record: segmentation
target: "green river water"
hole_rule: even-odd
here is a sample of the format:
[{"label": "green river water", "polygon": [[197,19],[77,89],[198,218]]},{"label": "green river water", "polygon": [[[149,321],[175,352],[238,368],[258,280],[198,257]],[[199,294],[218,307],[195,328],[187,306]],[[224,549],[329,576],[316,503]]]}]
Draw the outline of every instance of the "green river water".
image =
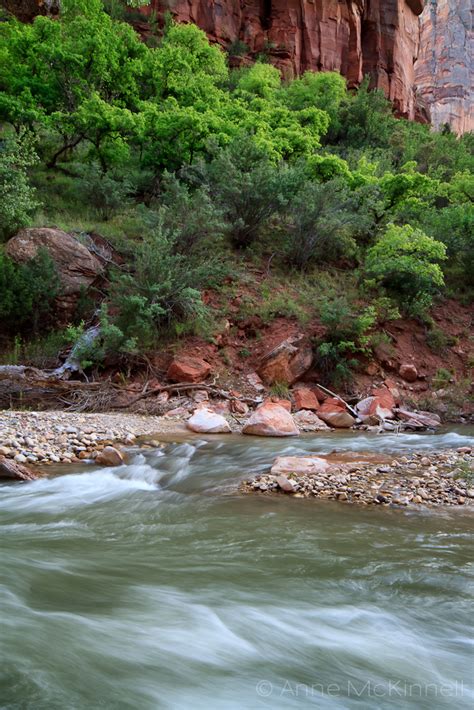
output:
[{"label": "green river water", "polygon": [[387,708],[473,708],[472,583],[472,513],[459,509],[442,512],[369,508],[285,497],[242,496],[235,492],[238,480],[268,468],[276,455],[339,450],[377,451],[395,453],[474,444],[474,430],[460,429],[435,435],[371,436],[361,434],[319,435],[291,441],[228,436],[168,443],[162,451],[135,452],[129,465],[111,470],[83,466],[33,483],[0,485],[1,578],[0,641],[0,708],[11,710],[110,710],[308,708],[377,710]]}]

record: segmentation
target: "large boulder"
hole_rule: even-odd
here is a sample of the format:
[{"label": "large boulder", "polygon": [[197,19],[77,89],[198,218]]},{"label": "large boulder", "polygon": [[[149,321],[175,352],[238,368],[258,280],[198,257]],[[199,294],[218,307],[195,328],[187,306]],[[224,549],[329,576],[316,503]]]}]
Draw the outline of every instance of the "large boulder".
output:
[{"label": "large boulder", "polygon": [[220,415],[207,408],[204,407],[197,410],[187,422],[186,425],[191,431],[198,433],[207,433],[211,434],[230,433],[231,429],[226,419]]},{"label": "large boulder", "polygon": [[360,401],[356,406],[357,413],[362,421],[367,422],[376,422],[381,420],[394,418],[395,399],[389,389],[383,388],[374,389],[372,395]]},{"label": "large boulder", "polygon": [[190,356],[181,355],[183,356],[176,356],[171,363],[168,369],[167,378],[173,382],[198,383],[203,381],[207,378],[211,371],[211,366],[201,358]]},{"label": "large boulder", "polygon": [[73,236],[59,229],[47,228],[27,228],[21,230],[6,243],[5,250],[6,254],[17,263],[24,263],[29,261],[37,255],[38,250],[43,249],[49,254],[55,266],[60,282],[60,289],[57,301],[57,305],[59,310],[69,313],[73,311],[81,294],[94,283],[98,277],[103,274],[104,268],[99,259]]},{"label": "large boulder", "polygon": [[328,424],[330,426],[336,428],[350,428],[355,424],[356,420],[347,410],[343,403],[335,397],[328,397],[321,406],[318,411],[318,417]]},{"label": "large boulder", "polygon": [[0,479],[22,481],[28,481],[35,480],[38,476],[26,466],[16,461],[0,456]]},{"label": "large boulder", "polygon": [[271,385],[277,382],[289,385],[293,384],[305,374],[311,367],[313,359],[313,353],[311,345],[303,336],[296,336],[298,337],[288,338],[264,356],[258,370],[258,374],[265,384]]},{"label": "large boulder", "polygon": [[298,387],[293,391],[294,407],[295,411],[304,410],[308,410],[317,411],[320,406],[319,401],[313,389],[309,389],[308,387]]},{"label": "large boulder", "polygon": [[270,403],[277,404],[285,409],[289,412],[291,412],[292,406],[291,402],[290,400],[281,398],[277,396],[273,396],[269,398],[264,400],[264,402],[268,402]]},{"label": "large boulder", "polygon": [[271,402],[266,402],[256,409],[244,426],[242,432],[243,434],[259,436],[279,437],[296,436],[300,433],[291,415],[286,409],[279,405]]}]

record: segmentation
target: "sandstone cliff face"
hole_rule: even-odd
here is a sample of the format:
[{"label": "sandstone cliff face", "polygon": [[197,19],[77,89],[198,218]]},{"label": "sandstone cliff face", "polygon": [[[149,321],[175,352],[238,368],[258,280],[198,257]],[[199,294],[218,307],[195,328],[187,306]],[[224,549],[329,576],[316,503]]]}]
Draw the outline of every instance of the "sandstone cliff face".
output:
[{"label": "sandstone cliff face", "polygon": [[436,129],[447,122],[455,132],[462,133],[474,130],[474,78],[473,53],[474,47],[473,12],[470,0],[429,0],[421,18],[421,40],[419,57],[415,66],[417,91],[420,108],[424,110]]},{"label": "sandstone cliff face", "polygon": [[[253,59],[263,52],[289,77],[308,70],[339,70],[348,80],[349,86],[357,86],[366,74],[370,75],[373,86],[381,88],[393,103],[398,114],[412,119],[431,120],[436,127],[448,122],[458,133],[473,129],[474,115],[472,93],[473,72],[472,61],[473,34],[471,0],[152,0],[150,6],[141,8],[144,15],[155,13],[161,18],[169,10],[178,21],[195,23],[205,30],[211,39],[238,54],[247,54]],[[57,10],[60,0],[0,0],[0,4],[27,21],[39,13]],[[234,62],[243,61],[238,57],[234,57]]]},{"label": "sandstone cliff face", "polygon": [[414,62],[418,53],[419,37],[419,15],[423,8],[423,0],[216,0],[212,3],[205,0],[152,0],[151,6],[142,9],[144,13],[156,12],[158,16],[169,10],[178,21],[194,22],[204,29],[211,38],[227,48],[235,46],[236,42],[244,43],[252,57],[264,52],[288,76],[294,76],[308,69],[320,71],[335,70],[346,76],[351,86],[357,86],[366,74],[371,75],[372,85],[382,89],[393,102],[398,113],[414,119]]}]

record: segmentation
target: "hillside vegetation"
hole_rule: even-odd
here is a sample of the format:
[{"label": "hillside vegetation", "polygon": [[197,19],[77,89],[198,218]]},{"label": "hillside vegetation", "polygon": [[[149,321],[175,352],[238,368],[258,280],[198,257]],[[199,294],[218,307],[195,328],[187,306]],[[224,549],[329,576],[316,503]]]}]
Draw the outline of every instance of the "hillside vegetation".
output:
[{"label": "hillside vegetation", "polygon": [[405,315],[423,323],[436,349],[446,346],[446,336],[435,327],[430,315],[433,303],[449,296],[470,303],[474,292],[474,220],[473,135],[458,138],[447,129],[434,134],[429,127],[393,118],[390,104],[365,81],[357,92],[348,92],[344,79],[337,73],[310,73],[286,83],[263,54],[253,66],[230,70],[227,55],[194,26],[168,23],[162,31],[151,21],[146,43],[118,14],[116,4],[90,0],[63,0],[60,19],[38,18],[29,26],[7,17],[0,25],[0,237],[3,244],[23,226],[57,226],[79,237],[96,232],[107,238],[120,258],[110,268],[104,289],[84,293],[68,326],[57,328],[54,306],[59,287],[49,255],[42,252],[29,264],[17,265],[0,249],[0,327],[6,361],[71,345],[91,323],[101,323],[101,336],[83,347],[82,365],[89,369],[157,349],[176,338],[195,334],[211,340],[223,331],[228,301],[240,292],[240,316],[259,315],[265,322],[282,315],[305,324],[317,318],[325,329],[313,346],[323,379],[340,385],[349,380],[361,357],[376,345],[387,322]]}]

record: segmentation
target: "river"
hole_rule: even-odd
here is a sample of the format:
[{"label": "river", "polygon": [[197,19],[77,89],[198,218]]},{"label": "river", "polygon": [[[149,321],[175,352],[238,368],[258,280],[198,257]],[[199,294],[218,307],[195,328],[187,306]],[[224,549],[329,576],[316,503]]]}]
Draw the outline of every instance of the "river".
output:
[{"label": "river", "polygon": [[442,511],[367,508],[286,497],[242,496],[235,492],[238,480],[265,469],[278,454],[357,450],[395,453],[474,444],[472,428],[435,435],[374,435],[352,434],[304,436],[297,440],[258,439],[234,436],[166,443],[164,449],[135,453],[129,465],[109,470],[83,466],[32,483],[0,485],[1,575],[0,708],[11,710],[158,710],[234,710],[268,708],[380,709],[389,708],[473,708],[472,600],[472,513],[458,509]]}]

